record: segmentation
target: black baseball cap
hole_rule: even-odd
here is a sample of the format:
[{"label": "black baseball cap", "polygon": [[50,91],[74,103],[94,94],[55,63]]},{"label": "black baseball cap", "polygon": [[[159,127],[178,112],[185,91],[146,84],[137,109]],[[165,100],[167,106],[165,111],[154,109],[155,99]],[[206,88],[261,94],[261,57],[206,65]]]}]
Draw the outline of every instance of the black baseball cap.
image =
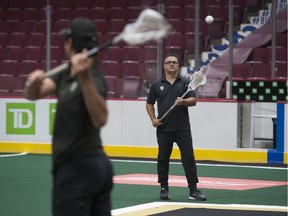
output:
[{"label": "black baseball cap", "polygon": [[97,35],[97,30],[92,21],[86,18],[76,17],[78,18],[73,19],[72,21],[67,28],[61,30],[59,33],[67,37],[71,37],[72,39],[77,40],[83,42],[92,43],[96,43],[93,45],[97,45],[98,38]]}]

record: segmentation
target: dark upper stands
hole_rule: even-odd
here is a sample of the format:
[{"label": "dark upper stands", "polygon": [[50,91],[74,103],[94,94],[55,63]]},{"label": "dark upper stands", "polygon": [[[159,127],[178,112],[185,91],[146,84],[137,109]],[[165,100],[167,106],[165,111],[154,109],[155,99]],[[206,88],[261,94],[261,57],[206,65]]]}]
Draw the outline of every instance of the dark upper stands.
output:
[{"label": "dark upper stands", "polygon": [[[3,89],[6,85],[0,84],[0,93],[15,95],[22,93],[23,81],[29,72],[37,68],[45,69],[46,59],[46,25],[45,14],[46,0],[11,0],[7,1],[0,1],[0,76],[1,82],[12,83],[13,88]],[[63,50],[63,38],[58,35],[59,30],[67,26],[74,17],[79,16],[90,18],[95,24],[99,32],[99,39],[100,43],[107,41],[120,33],[126,24],[135,20],[143,8],[148,6],[157,10],[158,0],[137,0],[133,1],[127,0],[107,0],[103,1],[87,0],[50,0],[52,17],[51,24],[52,33],[51,48],[51,65],[56,66],[67,60]],[[100,65],[107,79],[110,89],[109,93],[110,97],[134,97],[145,96],[147,89],[156,76],[157,44],[153,42],[141,46],[133,47],[122,43],[117,46],[109,48],[98,55]],[[194,54],[195,28],[195,9],[193,0],[161,0],[166,7],[165,15],[173,26],[173,30],[169,37],[163,40],[163,56],[170,54],[176,55],[181,63],[185,64],[188,57]],[[209,41],[215,39],[220,39],[227,34],[228,6],[229,0],[200,0],[200,51],[210,50]],[[244,21],[244,13],[260,10],[261,0],[234,0],[235,9],[234,14],[234,24],[238,25]],[[277,69],[283,78],[284,65],[287,64],[287,39],[287,33],[277,35]],[[251,54],[249,61],[250,74],[246,73],[242,77],[252,76],[257,67],[255,62],[269,64],[270,55],[269,48],[257,48]],[[216,18],[213,24],[207,25],[203,20],[209,13]],[[242,75],[237,72],[238,76]]]}]

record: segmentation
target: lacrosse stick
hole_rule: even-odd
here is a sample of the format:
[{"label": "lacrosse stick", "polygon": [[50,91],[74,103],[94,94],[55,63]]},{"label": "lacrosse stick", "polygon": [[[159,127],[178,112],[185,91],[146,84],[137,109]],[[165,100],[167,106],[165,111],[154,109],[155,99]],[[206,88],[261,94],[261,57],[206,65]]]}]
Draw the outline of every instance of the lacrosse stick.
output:
[{"label": "lacrosse stick", "polygon": [[[198,86],[206,84],[207,80],[206,76],[201,70],[196,72],[195,72],[191,81],[188,86],[187,90],[186,91],[180,98],[183,99],[186,95],[189,92],[196,89]],[[175,102],[164,114],[159,120],[160,123],[162,123],[165,117],[175,108],[176,104]]]},{"label": "lacrosse stick", "polygon": [[[156,41],[168,35],[171,28],[171,26],[165,18],[161,14],[154,10],[150,9],[144,9],[140,14],[136,21],[133,23],[127,24],[122,32],[111,40],[91,49],[87,53],[88,57],[92,56],[98,53],[99,51],[112,45],[116,45],[118,43],[122,41],[130,45],[140,45],[145,43],[149,41]],[[68,68],[70,63],[64,63],[46,72],[45,77],[48,77],[54,74],[56,74]]]}]

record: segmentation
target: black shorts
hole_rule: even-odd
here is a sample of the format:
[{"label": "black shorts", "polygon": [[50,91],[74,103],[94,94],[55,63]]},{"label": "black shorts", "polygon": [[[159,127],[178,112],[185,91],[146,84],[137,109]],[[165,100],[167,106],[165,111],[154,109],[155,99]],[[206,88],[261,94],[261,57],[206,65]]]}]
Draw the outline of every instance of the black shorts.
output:
[{"label": "black shorts", "polygon": [[110,195],[113,183],[113,170],[111,162],[106,155],[91,156],[75,160],[71,160],[60,167],[57,170],[54,174],[53,185],[52,205],[53,216],[111,216],[111,199]]}]

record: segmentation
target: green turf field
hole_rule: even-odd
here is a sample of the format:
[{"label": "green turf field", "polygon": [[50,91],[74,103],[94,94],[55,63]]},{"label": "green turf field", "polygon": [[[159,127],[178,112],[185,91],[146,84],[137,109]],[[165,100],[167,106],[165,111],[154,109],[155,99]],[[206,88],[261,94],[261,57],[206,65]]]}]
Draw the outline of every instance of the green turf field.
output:
[{"label": "green turf field", "polygon": [[[24,156],[0,157],[0,216],[51,216],[51,155],[22,155]],[[243,204],[264,205],[287,206],[287,183],[286,185],[240,191],[231,190],[211,189],[204,188],[200,190],[204,192],[208,199],[206,203],[221,204]],[[198,163],[198,171],[199,177],[233,178],[259,180],[265,180],[287,182],[287,168],[283,167],[277,167],[273,168],[242,166],[244,167],[232,166],[228,166]],[[115,184],[112,195],[113,209],[117,209],[125,207],[159,201],[159,186]],[[135,173],[156,174],[156,163],[152,161],[145,162],[113,160],[115,175],[131,174]],[[185,187],[170,187],[170,202],[196,202],[188,199],[188,189]],[[170,171],[170,175],[184,175],[183,166],[178,162],[171,164]]]}]

